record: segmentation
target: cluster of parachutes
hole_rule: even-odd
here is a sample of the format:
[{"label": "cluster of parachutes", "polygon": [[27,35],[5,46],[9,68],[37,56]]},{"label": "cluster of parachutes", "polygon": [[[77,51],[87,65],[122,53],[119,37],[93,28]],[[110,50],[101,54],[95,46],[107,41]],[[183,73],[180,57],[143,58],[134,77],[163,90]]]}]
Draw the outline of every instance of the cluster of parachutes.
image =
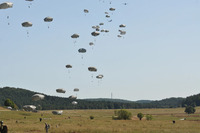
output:
[{"label": "cluster of parachutes", "polygon": [[[95,37],[99,36],[101,33],[106,33],[110,32],[108,29],[100,28],[105,25],[103,22],[100,22],[99,24],[91,26],[91,28],[95,31],[91,32],[91,34],[94,38]],[[105,11],[105,18],[106,18],[108,22],[112,22],[112,18],[111,18],[113,13],[116,9],[112,7],[107,10],[109,11]],[[126,31],[124,30],[126,26],[125,24],[120,24],[119,27],[119,34],[116,36],[119,37],[119,38],[122,37],[126,34]],[[0,9],[6,9],[11,8],[13,7],[13,3],[9,2],[5,2],[5,3],[0,4]],[[43,100],[45,97],[44,95],[40,94],[35,94],[32,96],[32,100],[35,101]],[[26,21],[21,23],[22,27],[32,27],[32,22]],[[72,99],[72,102],[70,102],[74,105],[77,105],[78,103],[78,102],[74,100],[77,99],[77,96],[72,95],[68,97],[70,98],[68,99]],[[88,69],[88,71],[93,72],[97,72],[97,68],[93,66],[89,66]],[[81,54],[83,54],[87,52],[88,51],[84,48],[79,48],[77,51]],[[52,22],[53,20],[53,18],[48,16],[44,18],[44,22]],[[71,35],[72,40],[73,39],[76,39],[80,37],[80,35],[76,33],[75,33]],[[66,91],[65,89],[59,88],[55,90],[57,91],[55,92],[60,93],[65,93]],[[101,74],[100,74],[96,76],[97,79],[101,79],[105,76]],[[68,69],[72,69],[72,65],[71,64],[67,64],[65,67]],[[87,9],[83,9],[83,11],[85,15],[89,13],[89,10]],[[77,92],[79,92],[79,90],[80,89],[76,88],[72,91]],[[94,42],[89,42],[89,45],[92,46],[94,45]],[[25,0],[30,2],[34,0]],[[124,3],[125,6],[128,3]],[[112,4],[111,0],[110,3],[111,4]],[[27,30],[27,34],[29,34],[28,32]],[[30,108],[29,106],[26,108]],[[103,3],[104,1],[104,0],[102,1]],[[76,42],[77,41],[73,42],[76,43]],[[100,1],[101,3],[101,0],[99,0]],[[82,58],[83,60],[83,55]],[[31,3],[30,4],[31,6]],[[30,6],[29,7],[30,9]],[[48,27],[49,29],[49,26]]]},{"label": "cluster of parachutes", "polygon": [[[94,38],[95,37],[99,36],[101,33],[107,33],[110,31],[107,29],[105,29],[101,27],[105,25],[103,24],[105,23],[101,22],[99,24],[91,26],[91,28],[95,31],[91,32],[91,34]],[[112,7],[107,10],[109,11],[105,11],[105,18],[106,18],[108,22],[112,22],[111,16],[116,9]],[[127,26],[124,24],[120,24],[119,26],[120,30],[119,28],[119,35],[118,33],[117,37],[121,37],[125,35],[126,33],[127,32],[123,29]],[[93,66],[89,66],[88,69],[88,71],[93,72],[97,72],[97,68]],[[75,33],[71,35],[71,38],[73,39],[77,39],[81,36],[77,33]],[[84,48],[79,48],[78,51],[79,53],[83,54],[87,52],[88,51]],[[100,74],[95,77],[98,79],[103,79],[104,75],[102,74]],[[87,9],[83,9],[83,11],[86,17],[86,13],[87,14],[91,12]],[[65,67],[68,69],[71,69],[72,67],[72,65],[71,64],[67,64]],[[92,46],[94,45],[94,42],[89,42],[89,45]],[[72,101],[72,104],[76,104],[78,103],[74,101],[73,103]],[[125,5],[128,3],[123,4]],[[73,42],[76,43],[76,42],[77,41]],[[110,4],[112,3],[111,1]],[[72,95],[71,98],[73,97]],[[83,59],[83,56],[82,57]]]}]

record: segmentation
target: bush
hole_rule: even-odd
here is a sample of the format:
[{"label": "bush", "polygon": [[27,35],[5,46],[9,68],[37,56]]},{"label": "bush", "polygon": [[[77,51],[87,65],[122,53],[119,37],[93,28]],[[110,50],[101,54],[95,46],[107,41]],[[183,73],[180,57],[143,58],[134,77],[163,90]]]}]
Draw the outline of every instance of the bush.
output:
[{"label": "bush", "polygon": [[142,113],[141,113],[138,113],[137,116],[141,121],[144,116]]},{"label": "bush", "polygon": [[132,116],[131,112],[128,111],[124,109],[122,109],[117,111],[115,110],[114,112],[115,116],[111,117],[115,120],[130,120]]},{"label": "bush", "polygon": [[146,120],[152,120],[152,115],[148,114],[146,116]]},{"label": "bush", "polygon": [[11,100],[10,99],[6,99],[4,103],[4,106],[9,106],[13,108],[14,109],[18,109],[17,105]]},{"label": "bush", "polygon": [[185,109],[185,112],[188,114],[194,114],[196,110],[195,107],[191,106],[187,106]]},{"label": "bush", "polygon": [[90,119],[94,119],[94,116],[90,116]]}]

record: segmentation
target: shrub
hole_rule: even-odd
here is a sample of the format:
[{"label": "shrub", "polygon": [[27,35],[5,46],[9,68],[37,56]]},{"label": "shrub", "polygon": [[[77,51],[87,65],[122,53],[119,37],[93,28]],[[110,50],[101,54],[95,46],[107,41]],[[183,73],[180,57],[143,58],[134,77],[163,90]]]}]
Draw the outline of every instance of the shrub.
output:
[{"label": "shrub", "polygon": [[130,120],[132,116],[131,112],[128,111],[124,109],[122,109],[117,111],[115,110],[114,112],[115,116],[111,117],[115,120],[118,120],[116,119],[121,120]]},{"label": "shrub", "polygon": [[148,114],[146,116],[146,120],[152,120],[152,115]]},{"label": "shrub", "polygon": [[14,109],[18,109],[17,105],[11,100],[10,99],[6,99],[4,103],[4,106],[9,106],[13,108]]},{"label": "shrub", "polygon": [[90,119],[94,119],[94,116],[90,116]]}]

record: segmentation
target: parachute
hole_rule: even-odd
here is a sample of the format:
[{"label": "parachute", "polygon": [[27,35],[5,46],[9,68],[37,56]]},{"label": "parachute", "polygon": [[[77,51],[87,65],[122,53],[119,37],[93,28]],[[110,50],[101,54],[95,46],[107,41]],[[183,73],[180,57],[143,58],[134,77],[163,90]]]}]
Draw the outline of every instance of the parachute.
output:
[{"label": "parachute", "polygon": [[[32,27],[33,24],[30,22],[24,22],[20,25],[22,25],[22,27]],[[27,37],[29,33],[27,29]]]},{"label": "parachute", "polygon": [[67,66],[66,64],[66,68],[72,68],[72,66],[68,64]]},{"label": "parachute", "polygon": [[59,111],[53,111],[51,112],[55,115],[60,115],[64,112],[61,110]]},{"label": "parachute", "polygon": [[[70,70],[69,69],[73,67],[72,66],[68,64],[68,65],[65,66],[68,70],[68,73],[70,73]],[[70,77],[69,76],[69,78],[70,78]]]},{"label": "parachute", "polygon": [[110,31],[109,30],[105,30],[106,33]]},{"label": "parachute", "polygon": [[101,79],[105,76],[101,75],[96,76],[97,79]]},{"label": "parachute", "polygon": [[23,22],[22,25],[24,27],[31,27],[33,24],[30,22]]},{"label": "parachute", "polygon": [[92,36],[96,36],[100,35],[100,33],[96,31],[95,31],[91,33]]},{"label": "parachute", "polygon": [[51,17],[45,17],[44,20],[44,22],[52,22],[53,20],[53,18]]},{"label": "parachute", "polygon": [[[44,22],[52,22],[53,20],[53,18],[51,17],[45,17],[44,20]],[[49,26],[48,27],[49,29]]]},{"label": "parachute", "polygon": [[77,92],[80,90],[77,88],[75,88],[74,91]]},{"label": "parachute", "polygon": [[107,18],[110,18],[110,15],[106,15]]},{"label": "parachute", "polygon": [[63,89],[56,89],[56,92],[61,93],[65,93],[67,91]]},{"label": "parachute", "polygon": [[124,24],[119,25],[120,28],[125,28],[127,26]]},{"label": "parachute", "polygon": [[119,36],[119,38],[123,36],[119,35],[117,35],[118,38]]},{"label": "parachute", "polygon": [[79,38],[79,35],[78,34],[74,34],[70,37],[73,38]]},{"label": "parachute", "polygon": [[89,10],[85,9],[84,8],[84,13],[89,13]]},{"label": "parachute", "polygon": [[90,47],[91,46],[95,44],[92,42],[89,43]]},{"label": "parachute", "polygon": [[13,7],[13,3],[9,2],[5,2],[5,3],[0,4],[0,9],[4,9],[11,8]]},{"label": "parachute", "polygon": [[120,35],[125,35],[126,33],[126,31],[120,30],[119,29]]},{"label": "parachute", "polygon": [[109,8],[110,11],[115,11],[115,8]]},{"label": "parachute", "polygon": [[88,67],[88,70],[92,72],[96,72],[98,70],[94,67]]},{"label": "parachute", "polygon": [[32,105],[27,105],[23,106],[23,109],[26,111],[32,111],[36,110],[36,106]]},{"label": "parachute", "polygon": [[99,25],[104,25],[104,23],[99,23]]},{"label": "parachute", "polygon": [[77,105],[79,103],[75,101],[72,102],[73,105]]},{"label": "parachute", "polygon": [[32,100],[35,101],[41,100],[44,99],[45,96],[41,94],[35,94],[32,96]]},{"label": "parachute", "polygon": [[82,48],[81,48],[77,51],[80,53],[86,53],[86,49]]},{"label": "parachute", "polygon": [[105,29],[102,29],[101,32],[105,32]]},{"label": "parachute", "polygon": [[69,96],[69,99],[77,99],[77,97],[73,95]]}]

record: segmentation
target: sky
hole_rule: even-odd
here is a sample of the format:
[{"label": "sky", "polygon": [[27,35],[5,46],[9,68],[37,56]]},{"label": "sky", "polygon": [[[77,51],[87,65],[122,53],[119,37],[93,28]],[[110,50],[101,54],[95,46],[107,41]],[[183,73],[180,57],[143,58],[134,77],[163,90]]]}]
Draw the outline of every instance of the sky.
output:
[{"label": "sky", "polygon": [[[113,98],[131,100],[159,100],[171,97],[185,97],[199,93],[200,87],[200,59],[200,50],[200,0],[90,0],[51,0],[35,0],[31,2],[23,0],[14,1],[10,0],[13,4],[13,8],[5,9],[0,9],[0,87],[10,86],[11,87],[21,88],[49,95],[63,97],[68,97],[71,95],[77,95],[79,99],[92,98],[111,98],[111,93]],[[91,27],[97,25],[101,22],[105,24],[100,29],[108,29],[109,33],[101,33],[96,38],[90,34],[95,30]],[[120,23],[127,26],[121,29],[127,32],[122,38],[117,37]],[[28,21],[33,23],[33,27],[22,27],[21,23]],[[48,16],[53,17],[53,21],[48,23],[42,20]],[[79,38],[73,40],[70,36],[75,33],[80,34]],[[84,48],[88,51],[83,54],[78,53],[78,48]],[[96,67],[98,72],[92,72],[88,71],[88,67]],[[62,88],[66,90],[65,94],[56,92],[57,88]],[[103,80],[96,79],[97,74],[104,74]],[[64,65],[71,64],[73,68],[67,69]],[[79,92],[73,92],[73,88],[80,88]],[[105,17],[105,12],[109,12],[110,18]],[[88,9],[90,13],[84,13],[83,9]],[[94,42],[95,46],[90,46],[88,42]],[[115,8],[115,11],[108,11],[111,7]],[[0,0],[0,3],[7,2]]]}]

